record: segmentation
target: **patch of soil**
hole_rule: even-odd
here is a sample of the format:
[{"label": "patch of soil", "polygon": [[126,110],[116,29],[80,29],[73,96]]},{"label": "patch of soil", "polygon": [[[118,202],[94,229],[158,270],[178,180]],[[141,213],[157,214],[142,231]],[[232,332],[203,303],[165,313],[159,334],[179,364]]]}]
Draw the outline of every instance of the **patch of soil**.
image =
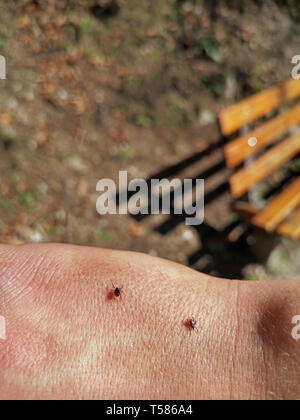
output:
[{"label": "patch of soil", "polygon": [[[163,237],[154,229],[167,220],[167,216],[150,217],[139,223],[128,215],[99,216],[96,211],[96,183],[103,178],[118,180],[119,170],[127,170],[130,179],[148,177],[197,153],[220,139],[216,119],[219,111],[232,103],[290,77],[292,57],[298,53],[300,27],[291,16],[293,10],[272,1],[256,2],[240,2],[233,8],[222,2],[148,0],[90,1],[16,1],[2,0],[0,19],[0,51],[7,61],[7,79],[0,81],[1,100],[0,107],[0,241],[6,243],[22,243],[30,241],[51,241],[141,251],[187,264],[189,256],[196,252],[202,244],[197,232],[181,223]],[[226,226],[232,216],[228,204],[228,195],[222,193],[207,210],[205,223],[217,231]],[[192,178],[218,156],[214,153],[188,169]],[[225,252],[218,244],[214,246],[214,257],[224,265],[224,259],[218,257]],[[223,179],[216,176],[215,186]],[[226,275],[233,263],[231,257]]]}]

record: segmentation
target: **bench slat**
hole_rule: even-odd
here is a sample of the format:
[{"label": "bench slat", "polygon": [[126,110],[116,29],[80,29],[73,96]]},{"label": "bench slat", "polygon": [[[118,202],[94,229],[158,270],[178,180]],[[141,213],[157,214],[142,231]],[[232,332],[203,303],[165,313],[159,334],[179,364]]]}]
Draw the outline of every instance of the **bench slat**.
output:
[{"label": "bench slat", "polygon": [[[292,127],[300,123],[300,104],[298,104],[285,113],[275,118],[259,127],[244,135],[239,137],[225,146],[225,154],[227,166],[232,168],[240,164],[246,159],[279,138]],[[249,146],[248,141],[252,137],[258,139],[257,143],[254,147]]]},{"label": "bench slat", "polygon": [[300,237],[300,205],[287,219],[278,226],[277,231],[280,235],[288,236],[295,240],[299,239]]},{"label": "bench slat", "polygon": [[278,145],[274,147],[252,163],[235,173],[230,179],[231,191],[233,196],[237,198],[247,192],[250,187],[268,176],[270,173],[278,168],[290,159],[300,152],[300,132],[288,138]]},{"label": "bench slat", "polygon": [[219,120],[222,134],[226,136],[231,134],[243,126],[252,122],[261,117],[270,111],[279,107],[300,96],[300,79],[296,80],[291,79],[276,86],[258,94],[252,96],[242,101],[241,102],[226,109],[219,114]]},{"label": "bench slat", "polygon": [[270,202],[266,208],[258,213],[252,220],[252,223],[270,232],[275,230],[279,223],[281,223],[285,218],[289,216],[294,209],[299,205],[300,201],[300,176],[284,191],[278,196]]}]

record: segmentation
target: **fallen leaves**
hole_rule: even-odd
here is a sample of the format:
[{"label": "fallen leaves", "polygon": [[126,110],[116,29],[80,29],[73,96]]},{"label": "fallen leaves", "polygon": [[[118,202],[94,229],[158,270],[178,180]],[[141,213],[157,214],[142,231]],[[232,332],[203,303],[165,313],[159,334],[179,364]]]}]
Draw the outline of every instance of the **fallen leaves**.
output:
[{"label": "fallen leaves", "polygon": [[137,238],[142,237],[145,233],[144,229],[141,225],[135,224],[131,224],[129,227],[129,234],[134,237]]}]

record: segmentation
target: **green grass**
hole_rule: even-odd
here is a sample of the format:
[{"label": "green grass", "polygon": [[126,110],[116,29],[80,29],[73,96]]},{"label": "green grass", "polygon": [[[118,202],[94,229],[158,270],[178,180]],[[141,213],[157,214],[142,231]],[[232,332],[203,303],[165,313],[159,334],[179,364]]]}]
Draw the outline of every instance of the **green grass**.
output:
[{"label": "green grass", "polygon": [[6,39],[3,34],[0,33],[0,48],[4,48],[6,44]]},{"label": "green grass", "polygon": [[176,98],[171,98],[169,101],[168,105],[169,113],[169,117],[173,120],[177,119],[182,113],[182,111],[180,103]]},{"label": "green grass", "polygon": [[34,200],[33,195],[29,192],[25,192],[25,193],[21,195],[20,202],[21,204],[26,206],[29,207],[30,207]]},{"label": "green grass", "polygon": [[199,82],[199,86],[204,89],[207,93],[207,94],[213,98],[219,98],[224,94],[225,86],[224,80],[220,76],[214,75],[212,76],[207,76],[202,78]]},{"label": "green grass", "polygon": [[245,276],[245,280],[252,281],[258,281],[260,280],[258,276],[259,275],[257,275],[253,273],[254,274],[248,274]]},{"label": "green grass", "polygon": [[152,127],[153,123],[153,121],[145,112],[141,110],[136,113],[134,117],[134,120],[136,124],[145,128],[149,128]]},{"label": "green grass", "polygon": [[221,63],[223,59],[222,55],[219,50],[219,46],[217,41],[213,38],[203,37],[197,41],[196,51],[199,56],[205,55],[208,58],[217,63]]},{"label": "green grass", "polygon": [[97,237],[100,241],[101,242],[107,244],[112,244],[116,242],[116,238],[115,237],[110,235],[102,228],[100,229],[99,229],[97,233]]},{"label": "green grass", "polygon": [[133,153],[132,149],[128,146],[125,147],[122,147],[121,151],[120,152],[120,158],[124,161],[129,160],[131,157],[132,159]]},{"label": "green grass", "polygon": [[81,21],[80,26],[80,35],[83,37],[92,33],[93,29],[93,21],[89,19],[85,19]]},{"label": "green grass", "polygon": [[62,227],[58,225],[54,225],[50,227],[49,232],[51,234],[56,236],[60,236],[62,233]]}]

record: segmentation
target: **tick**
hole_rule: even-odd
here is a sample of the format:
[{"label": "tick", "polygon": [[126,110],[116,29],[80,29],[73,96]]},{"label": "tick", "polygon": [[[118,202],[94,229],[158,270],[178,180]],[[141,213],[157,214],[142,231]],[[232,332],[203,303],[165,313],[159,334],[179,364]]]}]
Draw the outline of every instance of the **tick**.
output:
[{"label": "tick", "polygon": [[120,287],[117,287],[113,284],[112,283],[113,287],[113,296],[116,298],[121,298],[123,287],[124,286]]},{"label": "tick", "polygon": [[190,329],[190,331],[195,330],[197,330],[196,323],[197,325],[197,321],[192,317],[192,318],[186,320],[185,323],[186,327]]}]

